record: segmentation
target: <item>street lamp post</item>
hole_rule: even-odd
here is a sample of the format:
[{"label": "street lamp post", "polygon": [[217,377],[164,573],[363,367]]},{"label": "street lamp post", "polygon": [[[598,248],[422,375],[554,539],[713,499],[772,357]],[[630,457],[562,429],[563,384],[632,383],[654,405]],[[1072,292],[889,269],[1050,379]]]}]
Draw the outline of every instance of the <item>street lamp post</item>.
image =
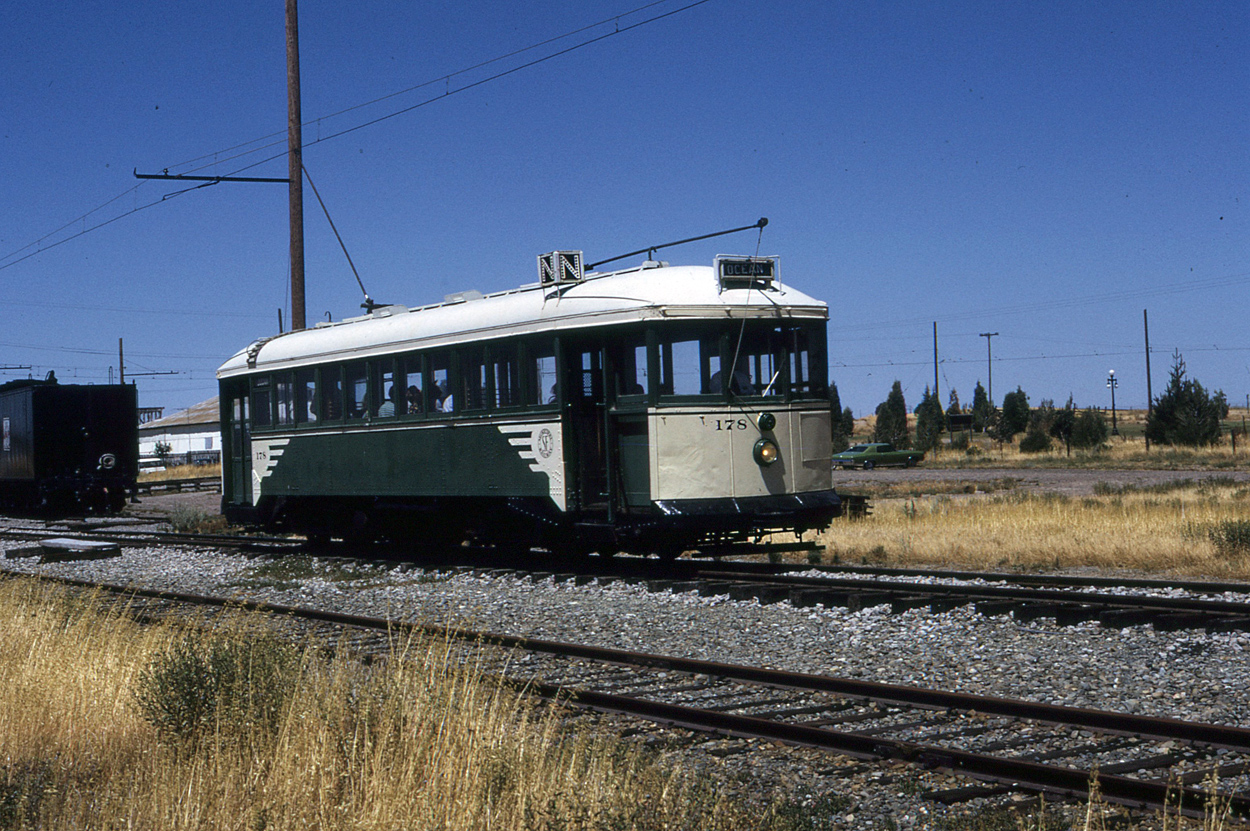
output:
[{"label": "street lamp post", "polygon": [[1112,415],[1112,435],[1119,435],[1117,427],[1115,397],[1115,391],[1119,381],[1115,377],[1114,370],[1110,370],[1108,379],[1106,385],[1111,391]]}]

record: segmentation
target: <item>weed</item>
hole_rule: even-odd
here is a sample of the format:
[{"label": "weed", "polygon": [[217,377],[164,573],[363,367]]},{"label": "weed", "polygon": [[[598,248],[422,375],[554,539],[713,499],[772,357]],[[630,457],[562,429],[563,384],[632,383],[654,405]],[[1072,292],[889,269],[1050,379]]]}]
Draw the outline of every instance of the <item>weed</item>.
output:
[{"label": "weed", "polygon": [[772,822],[771,827],[780,831],[809,831],[822,831],[839,827],[838,818],[852,808],[853,804],[850,798],[842,794],[834,793],[826,793],[821,795],[803,794],[795,797],[777,801],[770,810]]},{"label": "weed", "polygon": [[873,563],[879,564],[888,561],[888,552],[884,545],[878,544],[871,549],[868,554],[862,558],[862,563],[866,565]]},{"label": "weed", "polygon": [[168,521],[173,531],[180,533],[213,533],[223,531],[226,527],[226,521],[223,516],[210,514],[199,508],[179,505],[173,508],[169,514]]},{"label": "weed", "polygon": [[6,767],[0,774],[0,828],[20,829],[37,827],[36,819],[39,815],[40,804],[45,795],[53,793],[56,787],[56,780],[50,764],[44,761],[27,761]]},{"label": "weed", "polygon": [[1037,810],[1023,813],[1013,808],[990,806],[962,814],[949,815],[940,819],[933,827],[939,831],[1068,831],[1072,826],[1062,815],[1046,811],[1043,803]]},{"label": "weed", "polygon": [[[328,559],[298,555],[261,559],[249,570],[243,580],[249,584],[258,584],[283,589],[295,588],[303,580],[317,579],[329,582],[345,582],[356,581],[369,576],[368,572],[360,570],[356,564],[349,560]],[[427,580],[423,575],[417,582],[438,582],[447,578],[433,574]]]},{"label": "weed", "polygon": [[211,730],[244,733],[265,733],[275,728],[284,703],[292,691],[298,674],[300,660],[294,650],[271,638],[238,639],[221,637],[205,642],[188,635],[151,659],[139,673],[135,701],[141,714],[163,737],[176,743],[194,745]]},{"label": "weed", "polygon": [[1228,519],[1220,522],[1208,529],[1207,536],[1215,546],[1218,553],[1226,557],[1242,557],[1250,553],[1250,520],[1242,519]]},{"label": "weed", "polygon": [[823,556],[821,551],[817,550],[812,550],[807,553],[806,558],[808,564],[813,565],[820,565],[823,561]]}]

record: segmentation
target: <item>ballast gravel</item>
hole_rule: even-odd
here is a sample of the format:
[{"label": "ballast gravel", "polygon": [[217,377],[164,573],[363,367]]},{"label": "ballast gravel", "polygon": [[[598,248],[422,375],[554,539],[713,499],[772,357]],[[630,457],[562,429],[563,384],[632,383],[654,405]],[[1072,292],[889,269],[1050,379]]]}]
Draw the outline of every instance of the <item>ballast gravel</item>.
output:
[{"label": "ballast gravel", "polygon": [[[852,612],[840,607],[797,608],[785,602],[768,605],[688,592],[655,591],[623,582],[580,584],[506,574],[493,576],[462,570],[426,571],[413,567],[303,558],[289,561],[170,547],[128,548],[112,559],[49,563],[21,554],[30,543],[0,542],[6,569],[209,595],[234,595],[279,603],[640,651],[1107,710],[1237,725],[1250,724],[1250,633],[1156,632],[1149,624],[1113,630],[1091,623],[1061,627],[1046,618],[1021,625],[1009,616],[985,617],[968,606],[937,615],[923,609],[892,615],[886,606]],[[924,828],[944,809],[920,798],[916,771],[875,768],[842,778],[837,767],[864,768],[826,756],[812,763],[834,777],[823,786],[847,792],[851,804],[836,817],[839,827]],[[803,788],[783,761],[769,762],[768,754],[728,752],[717,761],[725,770]],[[938,788],[967,784],[949,778]]]}]

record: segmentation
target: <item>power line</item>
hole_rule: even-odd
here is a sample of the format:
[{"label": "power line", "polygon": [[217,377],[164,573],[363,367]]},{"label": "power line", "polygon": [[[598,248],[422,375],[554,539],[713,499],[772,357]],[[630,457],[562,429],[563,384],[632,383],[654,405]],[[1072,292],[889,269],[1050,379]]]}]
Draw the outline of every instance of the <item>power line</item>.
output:
[{"label": "power line", "polygon": [[[618,25],[613,30],[454,89],[448,88],[441,94],[384,115],[303,144],[307,147],[347,135],[425,106],[434,102],[481,86],[605,40],[705,4],[712,0],[694,0],[682,6],[625,26]],[[0,271],[125,218],[192,191],[218,184],[215,180],[168,194],[37,249],[9,262],[3,262],[86,219],[103,208],[136,191],[143,183],[139,184],[33,242],[0,257]],[[451,79],[480,68],[633,15],[669,0],[657,0],[623,13],[546,40],[409,88],[305,123],[312,124],[390,99],[441,82],[450,83]],[[225,158],[214,158],[214,164],[233,160],[282,144],[280,139]],[[284,151],[239,168],[224,175],[233,176],[287,155]],[[286,135],[283,131],[238,145],[231,149],[246,147],[258,141],[265,141],[275,135]],[[184,164],[190,164],[219,154],[207,154]]]},{"label": "power line", "polygon": [[[1088,295],[1073,296],[1063,299],[967,311],[938,317],[939,322],[976,319],[988,316],[999,316],[1034,313],[1038,311],[1082,307],[1093,303],[1122,301],[1139,298],[1197,291],[1218,288],[1250,282],[1250,272],[1241,272],[1234,274],[1192,282],[1172,283],[1156,287]],[[877,321],[869,321],[838,327],[838,332],[852,332],[888,328],[918,326],[933,320],[932,316],[905,319],[899,318]]]},{"label": "power line", "polygon": [[[350,106],[335,112],[306,121],[300,126],[307,127],[434,85],[567,38],[633,15],[652,7],[666,3],[672,0],[655,0],[642,6],[501,55],[453,72],[362,103]],[[235,146],[203,155],[175,165],[171,169],[211,159],[214,165],[223,161],[219,155],[242,149],[258,142],[268,143],[232,157],[226,157],[225,161],[280,144],[285,140],[286,130],[280,130]]]}]

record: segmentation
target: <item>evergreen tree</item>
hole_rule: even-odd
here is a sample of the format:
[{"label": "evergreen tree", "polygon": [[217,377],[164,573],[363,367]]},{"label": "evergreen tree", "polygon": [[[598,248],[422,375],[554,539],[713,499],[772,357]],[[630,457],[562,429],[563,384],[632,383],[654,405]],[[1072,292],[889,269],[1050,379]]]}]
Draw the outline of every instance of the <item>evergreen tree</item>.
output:
[{"label": "evergreen tree", "polygon": [[978,432],[985,432],[989,424],[993,406],[989,399],[985,389],[979,381],[975,387],[972,407],[973,423],[973,429]]},{"label": "evergreen tree", "polygon": [[959,415],[963,413],[960,403],[958,395],[956,390],[952,388],[949,397],[949,404],[946,411],[947,415]]},{"label": "evergreen tree", "polygon": [[940,444],[941,434],[945,427],[945,415],[943,411],[937,394],[931,392],[926,385],[922,401],[915,409],[917,419],[915,448],[926,451],[934,450]]},{"label": "evergreen tree", "polygon": [[1169,382],[1163,394],[1156,399],[1147,419],[1146,436],[1156,443],[1174,445],[1201,446],[1217,443],[1221,436],[1220,420],[1227,415],[1227,401],[1223,392],[1218,390],[1213,398],[1196,379],[1187,378],[1185,362],[1179,351],[1175,351]]},{"label": "evergreen tree", "polygon": [[1097,408],[1089,407],[1077,414],[1074,421],[1071,437],[1071,445],[1079,449],[1092,450],[1102,446],[1106,441],[1109,433],[1105,416]]},{"label": "evergreen tree", "polygon": [[847,407],[841,412],[842,426],[843,433],[849,440],[853,438],[855,423],[855,419],[851,408]]},{"label": "evergreen tree", "polygon": [[1066,452],[1070,455],[1073,432],[1077,417],[1074,401],[1071,394],[1064,408],[1054,410],[1052,420],[1048,431],[1049,435],[1064,442]]},{"label": "evergreen tree", "polygon": [[886,400],[879,405],[876,410],[877,421],[873,436],[874,442],[889,442],[899,449],[910,448],[910,437],[907,425],[907,409],[900,381],[896,380]]},{"label": "evergreen tree", "polygon": [[832,449],[834,453],[841,452],[849,447],[850,432],[845,429],[844,413],[837,388],[836,383],[830,381],[829,390],[829,396],[831,415]]},{"label": "evergreen tree", "polygon": [[1017,390],[1004,396],[1002,409],[998,424],[998,438],[1002,441],[1009,441],[1017,434],[1023,432],[1028,428],[1030,412],[1027,394],[1018,386]]},{"label": "evergreen tree", "polygon": [[[1029,453],[1049,451],[1052,445],[1050,430],[1056,419],[1057,411],[1051,399],[1043,399],[1038,406],[1030,414],[1027,428],[1019,446],[1021,451]],[[1003,405],[1006,409],[1006,398]]]}]

